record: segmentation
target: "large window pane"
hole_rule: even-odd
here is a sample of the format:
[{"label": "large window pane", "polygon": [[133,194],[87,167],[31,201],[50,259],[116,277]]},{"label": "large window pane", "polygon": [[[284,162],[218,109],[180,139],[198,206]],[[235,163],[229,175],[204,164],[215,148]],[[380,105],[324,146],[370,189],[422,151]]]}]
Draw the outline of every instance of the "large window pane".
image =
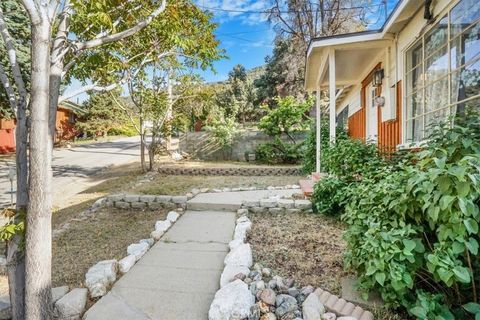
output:
[{"label": "large window pane", "polygon": [[421,64],[423,58],[422,55],[422,43],[420,40],[420,42],[407,52],[407,71],[409,71],[418,66]]},{"label": "large window pane", "polygon": [[424,118],[425,117],[421,116],[420,117],[413,119],[407,121],[406,132],[406,142],[410,143],[419,141],[423,139],[423,124]]},{"label": "large window pane", "polygon": [[428,139],[430,135],[435,127],[447,120],[449,115],[448,112],[449,112],[449,108],[448,107],[432,113],[427,114],[425,120],[425,128],[424,137]]},{"label": "large window pane", "polygon": [[425,64],[425,77],[426,82],[432,82],[438,79],[447,75],[448,71],[448,50],[446,46],[445,46],[433,54],[430,58],[426,59]]},{"label": "large window pane", "polygon": [[451,113],[452,111],[452,114],[458,113],[462,113],[466,110],[464,109],[473,109],[478,111],[476,112],[480,111],[480,98],[477,98],[470,100],[462,102],[461,102],[457,105],[452,106]]},{"label": "large window pane", "polygon": [[473,23],[480,18],[480,1],[476,0],[462,0],[452,9],[451,14],[451,34],[452,38],[460,33]]},{"label": "large window pane", "polygon": [[428,57],[439,48],[447,44],[448,38],[448,18],[444,17],[443,19],[425,35],[425,56]]},{"label": "large window pane", "polygon": [[409,95],[416,91],[424,85],[423,76],[423,70],[422,65],[418,66],[410,72],[407,76],[407,90],[406,94]]},{"label": "large window pane", "polygon": [[444,78],[425,87],[425,113],[427,113],[448,106],[449,103],[448,98],[448,84],[449,78],[445,76]]},{"label": "large window pane", "polygon": [[420,90],[415,93],[407,98],[407,102],[409,106],[408,113],[408,118],[412,118],[422,114],[424,112],[423,109],[423,90]]},{"label": "large window pane", "polygon": [[451,59],[452,69],[456,69],[465,64],[477,58],[480,54],[480,23],[477,23],[451,42]]},{"label": "large window pane", "polygon": [[452,88],[451,86],[452,94],[452,103],[458,102],[477,95],[480,94],[480,60],[476,60],[475,62],[471,63],[457,71],[453,72],[452,77]]}]

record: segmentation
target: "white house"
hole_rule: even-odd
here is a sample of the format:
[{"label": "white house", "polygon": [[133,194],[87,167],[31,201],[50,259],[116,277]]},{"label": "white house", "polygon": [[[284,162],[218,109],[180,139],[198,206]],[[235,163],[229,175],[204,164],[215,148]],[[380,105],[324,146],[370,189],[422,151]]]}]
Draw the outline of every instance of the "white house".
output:
[{"label": "white house", "polygon": [[[328,88],[330,99],[329,106],[331,139],[335,138],[336,119],[343,119],[347,123],[350,136],[377,143],[379,148],[388,151],[419,143],[427,138],[430,125],[469,106],[480,106],[480,0],[435,0],[431,1],[409,0],[400,0],[382,28],[378,30],[339,35],[314,39],[310,43],[307,54],[305,87],[310,92],[318,92]],[[319,148],[317,144],[317,171],[320,171]],[[317,104],[317,127],[319,123],[320,112]],[[321,132],[317,128],[317,139]]]}]

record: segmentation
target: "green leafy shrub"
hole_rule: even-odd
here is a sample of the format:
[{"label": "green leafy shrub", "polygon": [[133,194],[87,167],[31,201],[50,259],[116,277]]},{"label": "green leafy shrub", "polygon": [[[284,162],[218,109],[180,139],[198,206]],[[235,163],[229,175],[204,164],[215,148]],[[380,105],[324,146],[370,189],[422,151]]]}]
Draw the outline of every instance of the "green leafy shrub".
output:
[{"label": "green leafy shrub", "polygon": [[297,134],[301,132],[307,131],[311,123],[311,118],[307,115],[313,104],[313,100],[310,96],[305,102],[300,102],[290,95],[284,98],[279,97],[275,99],[276,104],[275,108],[270,109],[267,105],[262,107],[269,112],[259,122],[258,127],[268,135],[274,138],[274,141],[263,144],[257,147],[256,154],[257,161],[272,164],[286,163],[288,164],[299,163],[303,156],[303,141],[297,141]]},{"label": "green leafy shrub", "polygon": [[[302,169],[304,173],[309,174],[316,171],[316,126],[312,125],[304,142],[304,146],[305,144],[302,160]],[[321,153],[320,153],[322,169],[323,171],[328,172],[328,168],[325,168],[325,159],[328,155],[330,151],[330,131],[328,117],[323,114],[321,124]],[[336,140],[338,141],[349,138],[348,137],[347,133],[343,127],[336,127]]]},{"label": "green leafy shrub", "polygon": [[359,180],[361,175],[363,175],[382,167],[385,165],[385,161],[381,156],[376,145],[374,144],[365,143],[361,140],[357,139],[353,139],[345,136],[340,136],[333,145],[326,148],[325,149],[322,161],[323,170],[328,173],[335,175],[348,181]]},{"label": "green leafy shrub", "polygon": [[345,205],[348,200],[348,183],[341,179],[335,176],[328,176],[324,177],[317,182],[314,187],[314,192],[312,196],[312,201],[315,205],[315,208],[319,213],[327,215],[340,215],[344,210]]},{"label": "green leafy shrub", "polygon": [[258,146],[256,150],[256,160],[262,163],[273,164],[295,164],[299,162],[301,158],[301,154],[302,144],[294,144],[286,143],[279,138],[277,136],[273,142],[265,143]]},{"label": "green leafy shrub", "polygon": [[[346,161],[351,165],[350,170],[362,174],[362,179],[357,183],[351,184],[350,197],[342,218],[348,225],[346,236],[348,247],[346,258],[347,266],[356,271],[360,280],[360,288],[367,292],[376,288],[385,301],[394,306],[403,306],[414,316],[420,319],[469,319],[468,313],[475,314],[480,313],[480,306],[476,309],[477,303],[461,306],[468,302],[478,302],[478,285],[480,270],[479,242],[480,202],[480,126],[478,114],[470,114],[465,117],[455,119],[455,125],[442,125],[434,128],[425,149],[396,165],[384,165],[377,170],[359,165],[354,161]],[[343,167],[337,167],[339,174],[346,173]],[[361,171],[366,170],[372,174],[366,174]]]}]

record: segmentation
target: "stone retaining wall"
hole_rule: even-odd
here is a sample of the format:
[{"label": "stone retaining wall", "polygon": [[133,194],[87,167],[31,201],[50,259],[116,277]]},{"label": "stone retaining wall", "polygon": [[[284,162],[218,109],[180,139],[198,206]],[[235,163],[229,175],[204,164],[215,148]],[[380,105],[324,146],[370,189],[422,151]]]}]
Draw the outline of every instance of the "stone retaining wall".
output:
[{"label": "stone retaining wall", "polygon": [[262,199],[258,201],[254,200],[249,200],[243,201],[242,205],[242,209],[246,209],[250,212],[257,213],[264,213],[268,212],[273,214],[292,213],[302,213],[300,212],[311,213],[312,211],[312,204],[309,200],[297,199],[286,199],[271,197],[272,198]]},{"label": "stone retaining wall", "polygon": [[102,205],[111,206],[116,208],[125,209],[158,209],[162,208],[169,209],[174,209],[178,208],[185,209],[187,200],[188,200],[187,196],[180,196],[158,195],[131,195],[121,194],[119,195],[111,195],[104,198],[104,202],[99,204]]},{"label": "stone retaining wall", "polygon": [[296,175],[302,175],[301,168],[297,166],[287,167],[246,167],[228,168],[214,167],[210,168],[206,167],[190,167],[168,166],[158,168],[159,174],[174,175],[214,175],[221,176],[219,175],[230,176],[273,176]]},{"label": "stone retaining wall", "polygon": [[[265,143],[273,141],[273,138],[260,131],[254,130],[249,130],[245,131],[241,131],[234,141],[231,147],[229,148],[222,149],[221,146],[212,141],[210,132],[205,131],[197,132],[187,132],[180,137],[180,150],[186,152],[195,158],[203,160],[223,160],[248,161],[245,157],[245,153],[254,153],[258,146]],[[297,141],[303,141],[307,137],[305,133],[294,134]],[[284,141],[288,141],[286,137]]]}]

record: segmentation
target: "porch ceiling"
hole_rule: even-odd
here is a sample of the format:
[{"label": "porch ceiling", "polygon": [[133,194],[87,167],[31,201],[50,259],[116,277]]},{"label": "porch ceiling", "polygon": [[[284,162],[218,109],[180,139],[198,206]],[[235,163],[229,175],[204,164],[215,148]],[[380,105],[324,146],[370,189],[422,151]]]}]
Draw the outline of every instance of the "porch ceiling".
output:
[{"label": "porch ceiling", "polygon": [[316,90],[318,86],[323,87],[328,86],[328,74],[329,70],[328,59],[328,55],[331,49],[335,51],[336,79],[336,83],[337,87],[342,87],[356,84],[362,81],[361,77],[372,64],[382,50],[392,43],[391,40],[386,40],[382,39],[372,41],[351,43],[347,44],[330,45],[325,47],[319,47],[313,48],[307,60],[306,89],[311,92]]}]

